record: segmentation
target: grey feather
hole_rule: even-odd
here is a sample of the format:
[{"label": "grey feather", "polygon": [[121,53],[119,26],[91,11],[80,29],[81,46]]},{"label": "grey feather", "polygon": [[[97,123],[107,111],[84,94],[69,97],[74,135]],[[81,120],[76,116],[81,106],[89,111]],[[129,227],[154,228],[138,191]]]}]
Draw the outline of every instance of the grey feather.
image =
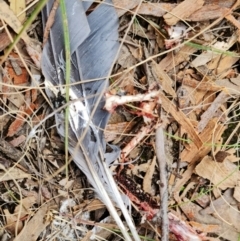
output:
[{"label": "grey feather", "polygon": [[[89,7],[93,1],[87,2],[76,0],[66,0],[66,7],[68,16],[69,32],[71,43],[71,84],[81,80],[81,83],[70,87],[70,98],[75,101],[69,105],[69,109],[70,113],[69,120],[70,125],[68,138],[69,142],[69,151],[78,167],[83,171],[94,188],[99,197],[105,204],[109,208],[111,213],[121,229],[126,241],[131,239],[112,204],[112,200],[122,211],[135,240],[140,240],[119,192],[108,167],[107,166],[117,158],[120,152],[119,148],[115,146],[111,146],[112,152],[106,153],[106,145],[103,135],[103,130],[106,126],[110,114],[103,109],[104,103],[104,99],[98,96],[107,89],[108,83],[107,77],[117,53],[119,45],[118,40],[118,18],[110,0],[104,1],[108,4],[101,3],[93,12],[86,16],[85,12]],[[58,86],[65,84],[65,64],[62,22],[60,8],[56,13],[55,21],[51,29],[49,38],[43,50],[42,59],[42,71],[45,77],[45,84],[50,88],[45,91],[50,98],[56,96],[59,90]],[[64,114],[58,111],[55,116],[58,132],[65,139],[64,126]],[[43,24],[45,24],[54,1],[50,0],[42,13],[43,19]],[[100,78],[97,80],[89,82],[86,80]],[[97,107],[95,113],[92,114],[94,107]]]}]

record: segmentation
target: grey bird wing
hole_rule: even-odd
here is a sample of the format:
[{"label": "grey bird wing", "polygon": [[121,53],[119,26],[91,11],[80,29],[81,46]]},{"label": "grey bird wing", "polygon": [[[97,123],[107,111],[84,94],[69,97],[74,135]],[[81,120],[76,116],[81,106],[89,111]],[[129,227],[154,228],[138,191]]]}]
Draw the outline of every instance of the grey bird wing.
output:
[{"label": "grey bird wing", "polygon": [[[120,152],[119,148],[115,146],[111,146],[112,151],[106,154],[106,143],[103,136],[103,131],[106,126],[109,117],[109,113],[103,110],[104,100],[101,96],[108,86],[108,76],[117,53],[119,45],[118,38],[118,18],[111,1],[107,0],[103,3],[99,4],[96,9],[86,16],[86,11],[90,6],[93,1],[66,0],[66,7],[69,29],[71,53],[71,83],[76,85],[71,85],[70,90],[70,97],[72,101],[69,105],[69,136],[65,137],[64,126],[64,114],[58,111],[55,116],[58,131],[62,138],[68,138],[69,144],[69,151],[78,167],[83,171],[94,188],[99,197],[109,209],[115,220],[118,224],[124,235],[126,241],[131,239],[113,206],[112,201],[121,209],[136,240],[140,240],[119,192],[107,165],[115,160],[118,156]],[[60,90],[63,94],[65,89],[60,87],[65,84],[65,58],[62,22],[60,8],[56,13],[54,24],[50,30],[50,35],[48,40],[44,47],[41,60],[43,73],[45,78],[46,92],[50,98],[56,96]],[[42,13],[43,21],[44,26],[51,10],[54,1],[50,0]],[[87,81],[91,79],[98,79],[93,81]]]}]

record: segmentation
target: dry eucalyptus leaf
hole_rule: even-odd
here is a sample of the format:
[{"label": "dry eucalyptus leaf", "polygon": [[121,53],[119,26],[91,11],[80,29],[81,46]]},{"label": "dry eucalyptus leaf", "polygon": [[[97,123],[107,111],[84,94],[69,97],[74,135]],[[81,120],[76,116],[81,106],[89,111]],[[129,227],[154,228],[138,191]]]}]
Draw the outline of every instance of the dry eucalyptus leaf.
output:
[{"label": "dry eucalyptus leaf", "polygon": [[156,163],[156,157],[155,157],[150,164],[148,168],[145,177],[144,175],[143,184],[143,190],[148,193],[152,194],[153,190],[152,189],[152,184],[151,186],[152,181],[150,180],[152,180],[155,169]]},{"label": "dry eucalyptus leaf", "polygon": [[154,60],[152,60],[152,67],[155,72],[157,76],[161,86],[164,91],[169,94],[173,97],[176,97],[176,93],[172,86],[173,81],[166,72],[162,70]]},{"label": "dry eucalyptus leaf", "polygon": [[197,22],[209,20],[216,19],[222,17],[226,16],[225,15],[229,10],[228,8],[219,6],[219,3],[215,4],[211,4],[211,3],[203,6],[203,7],[192,14],[187,18],[188,21],[192,21]]},{"label": "dry eucalyptus leaf", "polygon": [[[18,18],[20,22],[23,22],[24,21],[26,16],[26,12],[24,10],[26,7],[26,1],[24,0],[10,0],[10,7]],[[21,15],[18,14],[22,13],[21,14]]]},{"label": "dry eucalyptus leaf", "polygon": [[50,222],[51,221],[47,219],[46,215],[50,207],[51,203],[49,201],[41,206],[35,214],[30,221],[26,222],[24,227],[22,231],[20,233],[14,240],[15,241],[21,241],[25,240],[26,241],[37,240],[41,232],[44,231],[49,224]]},{"label": "dry eucalyptus leaf", "polygon": [[4,166],[1,163],[0,165],[0,169],[5,171],[1,171],[0,174],[0,181],[3,182],[1,181],[6,181],[18,179],[31,178],[31,175],[22,171],[22,170],[16,167],[11,167],[10,169],[6,170]]},{"label": "dry eucalyptus leaf", "polygon": [[238,169],[237,165],[234,164],[227,160],[224,160],[222,163],[216,162],[209,156],[205,156],[201,161],[196,167],[195,170],[198,175],[209,180],[220,189],[224,190],[228,188],[232,188],[236,186],[238,184],[237,181],[239,178],[240,173]]},{"label": "dry eucalyptus leaf", "polygon": [[164,15],[165,22],[169,25],[174,25],[178,22],[184,19],[185,19],[197,10],[201,8],[203,6],[204,2],[204,0],[185,0],[179,4],[170,12]]},{"label": "dry eucalyptus leaf", "polygon": [[198,131],[200,132],[204,131],[203,130],[207,125],[210,120],[214,117],[216,112],[220,107],[220,106],[226,102],[229,97],[229,96],[226,92],[222,91],[216,98],[205,112],[202,114],[201,119],[198,124]]},{"label": "dry eucalyptus leaf", "polygon": [[[17,17],[6,2],[2,0],[0,0],[0,15],[3,20],[17,33],[19,33],[23,27],[21,23]],[[40,68],[40,55],[41,51],[40,44],[37,40],[33,39],[32,39],[28,36],[26,32],[23,32],[21,36],[25,43],[26,44],[26,48],[29,54],[38,68]]]},{"label": "dry eucalyptus leaf", "polygon": [[176,4],[166,3],[157,3],[147,2],[143,2],[140,7],[138,13],[138,14],[149,15],[155,16],[158,17],[162,17],[166,12],[170,12],[171,11],[177,6]]},{"label": "dry eucalyptus leaf", "polygon": [[238,182],[239,183],[238,186],[237,185],[234,189],[234,193],[233,196],[240,204],[240,183]]},{"label": "dry eucalyptus leaf", "polygon": [[130,10],[137,6],[140,2],[140,0],[113,0],[113,3],[119,17],[121,16],[129,10]]}]

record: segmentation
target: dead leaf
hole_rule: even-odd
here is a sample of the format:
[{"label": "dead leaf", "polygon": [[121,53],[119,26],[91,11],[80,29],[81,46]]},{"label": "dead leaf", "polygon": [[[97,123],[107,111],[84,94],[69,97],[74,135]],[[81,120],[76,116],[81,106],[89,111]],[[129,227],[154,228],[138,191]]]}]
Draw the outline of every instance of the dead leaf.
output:
[{"label": "dead leaf", "polygon": [[114,124],[108,124],[104,131],[105,138],[107,142],[113,141],[117,139],[123,135],[123,137],[125,133],[129,133],[132,129],[136,122],[132,121],[134,122],[122,122]]},{"label": "dead leaf", "polygon": [[217,79],[215,83],[220,86],[225,87],[226,89],[229,93],[230,94],[236,95],[240,95],[240,80],[239,75],[237,78],[223,79]]},{"label": "dead leaf", "polygon": [[73,184],[74,180],[68,180],[68,178],[65,178],[61,180],[60,179],[59,184],[65,189],[69,189]]},{"label": "dead leaf", "polygon": [[13,236],[15,234],[16,226],[17,224],[17,229],[18,233],[22,230],[23,224],[22,220],[25,216],[33,214],[30,208],[36,203],[36,199],[34,196],[30,196],[21,200],[20,199],[20,204],[15,208],[14,213],[9,213],[9,211],[8,209],[4,209],[4,214],[6,218],[7,222],[7,230],[12,233]]},{"label": "dead leaf", "polygon": [[172,52],[167,54],[167,56],[163,59],[161,60],[159,64],[158,64],[160,69],[167,71],[169,71],[174,68],[178,65],[184,61],[187,61],[190,55],[197,51],[197,49],[193,47],[185,45],[178,51],[176,55],[173,55]]},{"label": "dead leaf", "polygon": [[223,162],[230,154],[228,152],[222,151],[218,151],[215,156],[215,160],[218,162]]},{"label": "dead leaf", "polygon": [[161,17],[167,12],[169,12],[173,10],[177,5],[178,4],[164,3],[157,3],[147,2],[143,2],[140,7],[138,11],[138,14],[147,15],[155,16],[157,17]]},{"label": "dead leaf", "polygon": [[228,188],[232,188],[236,186],[239,179],[240,172],[238,170],[237,166],[231,162],[226,159],[221,163],[217,162],[216,162],[209,156],[205,156],[201,161],[196,167],[195,169],[197,174],[200,176],[209,180],[216,186],[221,189],[224,190]]},{"label": "dead leaf", "polygon": [[205,127],[206,127],[208,122],[215,116],[215,113],[220,106],[226,102],[229,97],[229,95],[223,91],[222,91],[213,102],[209,108],[202,114],[201,119],[198,124],[198,132],[202,132]]},{"label": "dead leaf", "polygon": [[9,142],[12,146],[17,147],[21,144],[26,140],[26,136],[22,135],[19,136],[15,138],[11,141]]},{"label": "dead leaf", "polygon": [[240,201],[240,184],[239,182],[238,186],[235,187],[233,196],[239,203]]},{"label": "dead leaf", "polygon": [[182,111],[177,109],[173,103],[161,92],[160,91],[159,95],[161,102],[162,106],[165,110],[166,112],[171,114],[176,121],[180,124],[189,135],[193,142],[197,147],[198,148],[202,147],[203,143],[201,139],[197,133],[189,119],[186,117]]},{"label": "dead leaf", "polygon": [[119,17],[121,16],[129,10],[130,10],[137,6],[140,2],[140,0],[113,0],[114,7],[116,8],[117,13]]},{"label": "dead leaf", "polygon": [[[221,52],[223,53],[228,50],[235,44],[237,40],[237,36],[234,34],[232,36],[227,39],[227,41],[218,41],[211,46],[209,46],[209,50],[205,51],[201,54],[196,57],[191,63],[195,68],[205,65],[209,62],[214,60],[215,58],[219,58],[220,55],[221,57]],[[232,55],[234,56],[235,54],[233,53]],[[213,51],[210,49],[213,48]],[[220,54],[219,52],[220,50]]]},{"label": "dead leaf", "polygon": [[7,181],[11,180],[18,179],[30,178],[32,176],[29,174],[24,172],[20,169],[16,167],[11,167],[10,169],[6,170],[4,166],[1,163],[0,165],[0,169],[3,170],[4,170],[4,172],[0,172],[0,179],[1,183],[3,181]]},{"label": "dead leaf", "polygon": [[202,90],[214,92],[218,92],[219,91],[223,89],[220,86],[216,85],[216,81],[215,83],[212,81],[211,80],[207,81],[198,81],[193,78],[186,78],[184,77],[181,82],[182,82],[182,84],[193,88],[198,90]]},{"label": "dead leaf", "polygon": [[154,193],[153,192],[151,182],[152,184],[152,180],[155,169],[156,162],[156,158],[155,156],[148,168],[143,180],[143,188],[144,192],[146,192],[150,194]]},{"label": "dead leaf", "polygon": [[215,144],[219,143],[219,139],[220,139],[222,134],[225,129],[224,125],[218,124],[217,125],[216,120],[212,119],[207,125],[203,131],[199,136],[203,142],[203,143],[207,143],[200,148],[200,150],[193,144],[195,143],[190,143],[188,147],[183,150],[180,155],[180,160],[192,163],[198,160],[200,160],[206,155],[209,153],[212,147],[213,146],[209,143],[215,143]]},{"label": "dead leaf", "polygon": [[10,0],[10,7],[13,11],[14,13],[18,18],[20,22],[24,22],[26,16],[26,12],[24,11],[26,7],[26,1],[24,0]]},{"label": "dead leaf", "polygon": [[0,51],[3,51],[11,42],[9,38],[7,33],[4,31],[0,33]]},{"label": "dead leaf", "polygon": [[9,78],[12,80],[13,84],[18,85],[26,85],[28,84],[29,76],[28,72],[22,64],[20,60],[18,55],[15,53],[11,53],[9,56],[8,61],[7,59],[5,69]]},{"label": "dead leaf", "polygon": [[48,203],[43,204],[35,214],[30,221],[26,222],[24,227],[20,233],[17,237],[15,237],[14,241],[30,241],[37,240],[41,232],[44,231],[49,224],[51,220],[47,220],[46,215],[50,205],[50,202],[46,202]]},{"label": "dead leaf", "polygon": [[185,19],[197,10],[201,8],[203,6],[204,2],[204,0],[185,0],[176,6],[172,11],[168,13],[163,16],[165,21],[168,25],[174,25],[178,22],[184,19]]},{"label": "dead leaf", "polygon": [[[2,0],[0,0],[0,15],[3,20],[17,33],[19,33],[20,32],[22,28],[22,24],[21,23],[17,17],[6,2]],[[28,42],[29,42],[29,38],[25,31],[22,35],[22,38]]]},{"label": "dead leaf", "polygon": [[229,72],[230,69],[231,71],[232,66],[236,64],[236,63],[239,59],[239,57],[235,56],[218,56],[220,57],[216,58],[208,64],[208,68],[211,70],[213,70],[215,75],[218,75],[218,79],[219,77],[220,79],[226,77]]},{"label": "dead leaf", "polygon": [[12,122],[8,130],[7,136],[10,137],[11,137],[17,133],[22,127],[22,126],[26,121],[26,117],[27,115],[31,115],[33,111],[34,111],[36,107],[35,104],[32,103],[30,106],[24,109],[22,107],[20,110],[22,109],[22,111],[18,113],[14,122]]},{"label": "dead leaf", "polygon": [[[200,222],[207,225],[205,225],[205,231],[207,231],[210,233],[216,233],[220,235],[224,238],[230,240],[237,240],[238,235],[238,231],[237,230],[233,225],[239,222],[239,217],[240,217],[239,213],[234,210],[236,209],[229,205],[230,204],[222,199],[225,199],[221,197],[222,200],[221,205],[214,205],[213,210],[214,208],[214,215],[207,214],[202,212],[201,207],[197,205],[193,202],[186,198],[183,199],[185,205],[182,205],[182,209],[184,213],[191,221],[195,221]],[[235,213],[231,218],[231,216],[234,211]],[[201,228],[203,228],[203,226],[197,225]],[[216,201],[215,199],[213,203]]]},{"label": "dead leaf", "polygon": [[176,93],[174,89],[172,87],[172,80],[166,72],[165,73],[153,59],[152,61],[152,67],[155,72],[157,76],[161,86],[164,91],[169,94],[173,97],[176,97]]},{"label": "dead leaf", "polygon": [[44,198],[48,200],[52,198],[53,198],[52,194],[48,189],[46,186],[42,186],[41,189],[41,193]]},{"label": "dead leaf", "polygon": [[[1,0],[0,1],[0,15],[3,20],[17,33],[19,33],[23,27],[21,23],[9,6],[5,1]],[[40,68],[40,56],[41,52],[40,43],[36,40],[32,39],[28,36],[26,32],[23,32],[21,36],[24,41],[26,45],[26,48],[30,56],[33,60],[37,67]]]},{"label": "dead leaf", "polygon": [[129,68],[127,67],[132,66],[136,64],[136,60],[132,55],[129,50],[124,44],[123,47],[122,47],[119,55],[118,62],[122,67],[123,68]]},{"label": "dead leaf", "polygon": [[225,7],[220,6],[219,3],[217,4],[207,4],[205,5],[200,9],[193,13],[189,16],[187,18],[188,21],[198,22],[202,21],[211,20],[219,18],[223,18],[230,9]]},{"label": "dead leaf", "polygon": [[[15,234],[16,227],[17,229],[18,234],[21,231],[23,226],[23,222],[20,220],[17,219],[19,218],[14,215],[10,213],[8,209],[4,209],[3,212],[4,210],[4,215],[6,219],[7,227],[6,229],[13,235]],[[17,223],[17,228],[16,226]]]}]

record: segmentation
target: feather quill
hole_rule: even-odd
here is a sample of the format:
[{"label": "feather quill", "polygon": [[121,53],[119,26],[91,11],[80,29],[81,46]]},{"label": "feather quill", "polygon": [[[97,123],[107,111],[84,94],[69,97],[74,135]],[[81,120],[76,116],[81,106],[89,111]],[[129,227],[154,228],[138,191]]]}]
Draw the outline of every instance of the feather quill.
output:
[{"label": "feather quill", "polygon": [[[114,207],[113,203],[119,207],[122,211],[129,227],[135,240],[140,240],[128,211],[125,205],[128,200],[125,200],[125,204],[108,167],[119,155],[119,148],[115,146],[110,146],[112,152],[106,154],[106,144],[103,135],[103,130],[106,126],[109,117],[109,113],[103,110],[104,100],[101,96],[108,86],[108,81],[107,77],[111,68],[119,46],[118,39],[118,18],[110,0],[103,2],[92,12],[87,16],[85,11],[89,8],[93,1],[65,0],[69,29],[71,53],[71,83],[76,85],[71,85],[70,90],[70,97],[72,101],[69,106],[69,121],[70,125],[68,137],[65,136],[64,129],[64,114],[61,112],[56,112],[55,117],[59,134],[64,138],[68,138],[69,141],[69,151],[78,167],[84,172],[99,197],[106,205],[122,232],[126,240],[132,240]],[[59,90],[64,95],[64,88],[62,87],[65,83],[65,63],[63,33],[60,9],[58,9],[55,17],[55,21],[50,31],[50,35],[48,40],[44,47],[41,61],[42,65],[42,71],[45,77],[46,92],[50,98],[57,97]],[[50,0],[42,12],[43,24],[45,24],[54,0]],[[98,79],[93,81],[87,81],[91,79]]]}]

